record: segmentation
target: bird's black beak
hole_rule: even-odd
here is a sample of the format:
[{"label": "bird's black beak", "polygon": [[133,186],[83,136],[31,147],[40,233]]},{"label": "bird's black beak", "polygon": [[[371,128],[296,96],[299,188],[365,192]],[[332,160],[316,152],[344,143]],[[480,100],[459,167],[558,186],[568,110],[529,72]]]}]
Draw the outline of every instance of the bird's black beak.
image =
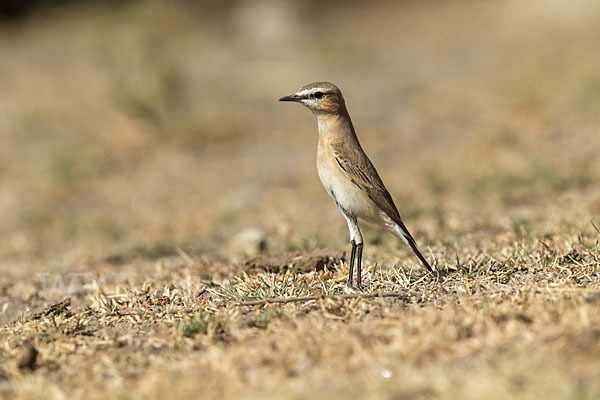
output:
[{"label": "bird's black beak", "polygon": [[301,97],[296,94],[290,94],[292,95],[285,96],[279,99],[279,101],[299,101]]}]

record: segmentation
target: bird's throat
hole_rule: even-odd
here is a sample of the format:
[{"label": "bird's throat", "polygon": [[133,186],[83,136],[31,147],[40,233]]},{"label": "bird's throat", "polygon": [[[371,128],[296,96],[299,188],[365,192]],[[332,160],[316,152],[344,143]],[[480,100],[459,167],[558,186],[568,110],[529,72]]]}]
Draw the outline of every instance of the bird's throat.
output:
[{"label": "bird's throat", "polygon": [[355,138],[356,136],[351,120],[347,112],[342,113],[344,114],[325,114],[317,115],[319,137],[333,142],[350,138]]}]

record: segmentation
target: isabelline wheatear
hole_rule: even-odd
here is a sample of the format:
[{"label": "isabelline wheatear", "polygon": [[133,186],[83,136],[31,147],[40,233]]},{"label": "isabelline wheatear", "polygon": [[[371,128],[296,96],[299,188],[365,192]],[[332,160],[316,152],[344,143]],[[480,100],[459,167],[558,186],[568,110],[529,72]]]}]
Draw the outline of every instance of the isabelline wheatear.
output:
[{"label": "isabelline wheatear", "polygon": [[418,248],[414,239],[404,224],[390,194],[385,187],[375,168],[363,150],[358,140],[341,92],[334,84],[326,82],[317,82],[306,85],[295,93],[281,98],[278,100],[299,102],[311,110],[317,118],[319,135],[317,154],[317,167],[320,180],[340,211],[347,221],[352,247],[349,267],[348,286],[352,287],[352,280],[355,256],[357,261],[357,286],[361,288],[361,271],[363,240],[358,223],[358,218],[384,227],[402,239],[413,251],[427,269],[432,273],[433,270]]}]

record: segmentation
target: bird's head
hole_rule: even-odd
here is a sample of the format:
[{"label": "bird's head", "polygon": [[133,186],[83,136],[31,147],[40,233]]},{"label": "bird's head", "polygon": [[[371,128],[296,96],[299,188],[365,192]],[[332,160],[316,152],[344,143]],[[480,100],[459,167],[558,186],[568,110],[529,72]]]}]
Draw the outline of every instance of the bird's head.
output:
[{"label": "bird's head", "polygon": [[302,86],[296,93],[280,98],[279,101],[292,101],[301,103],[312,111],[315,115],[332,114],[336,114],[345,111],[345,103],[341,92],[338,87],[331,83],[327,82],[317,82]]}]

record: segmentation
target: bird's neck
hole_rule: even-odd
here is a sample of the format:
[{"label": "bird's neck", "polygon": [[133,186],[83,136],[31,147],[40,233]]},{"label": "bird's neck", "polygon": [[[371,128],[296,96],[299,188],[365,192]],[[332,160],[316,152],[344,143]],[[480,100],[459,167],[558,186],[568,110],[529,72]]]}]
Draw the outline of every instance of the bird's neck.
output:
[{"label": "bird's neck", "polygon": [[357,140],[354,128],[348,112],[344,109],[337,113],[332,113],[316,114],[320,139],[324,139],[330,142],[337,142],[343,140]]}]

